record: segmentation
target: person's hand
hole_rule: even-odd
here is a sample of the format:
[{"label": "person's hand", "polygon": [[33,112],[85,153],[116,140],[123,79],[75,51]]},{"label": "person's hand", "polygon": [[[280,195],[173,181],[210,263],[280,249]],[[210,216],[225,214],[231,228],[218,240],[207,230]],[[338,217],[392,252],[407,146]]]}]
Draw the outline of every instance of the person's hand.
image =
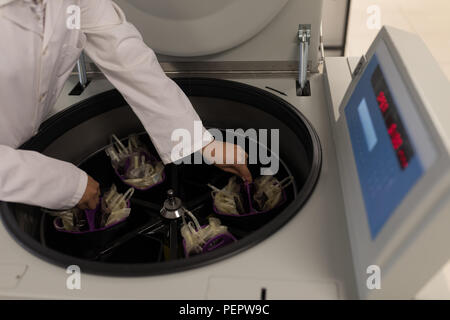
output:
[{"label": "person's hand", "polygon": [[253,180],[250,172],[247,166],[248,155],[241,147],[237,145],[219,141],[213,141],[202,149],[203,156],[208,162],[213,164],[222,170],[228,172],[232,173],[240,177],[245,181],[250,182]]},{"label": "person's hand", "polygon": [[88,175],[88,182],[84,194],[79,202],[77,206],[79,209],[84,210],[88,209],[92,210],[96,209],[97,206],[99,202],[100,192],[99,183],[94,180],[93,178]]}]

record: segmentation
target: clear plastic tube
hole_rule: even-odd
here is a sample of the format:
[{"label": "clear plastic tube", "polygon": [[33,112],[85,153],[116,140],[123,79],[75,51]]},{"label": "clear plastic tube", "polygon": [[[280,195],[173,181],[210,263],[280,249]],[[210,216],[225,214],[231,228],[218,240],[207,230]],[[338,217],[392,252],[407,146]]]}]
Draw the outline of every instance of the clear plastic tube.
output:
[{"label": "clear plastic tube", "polygon": [[187,223],[183,214],[182,218],[183,220],[183,225],[181,228],[181,234],[185,241],[186,250],[189,254],[198,253],[202,252],[203,248],[207,241],[215,237],[228,232],[227,227],[222,225],[219,219],[210,217],[209,220],[209,224],[203,228],[201,227],[197,218],[189,210],[185,209],[186,214],[190,217],[191,221]]},{"label": "clear plastic tube", "polygon": [[136,188],[144,189],[152,186],[160,182],[163,177],[164,166],[162,162],[153,163],[152,160],[145,155],[148,151],[140,142],[136,135],[129,136],[127,148],[115,135],[111,135],[111,142],[112,145],[105,150],[108,156],[110,157],[113,167],[121,172],[124,172],[122,178],[124,182]]}]

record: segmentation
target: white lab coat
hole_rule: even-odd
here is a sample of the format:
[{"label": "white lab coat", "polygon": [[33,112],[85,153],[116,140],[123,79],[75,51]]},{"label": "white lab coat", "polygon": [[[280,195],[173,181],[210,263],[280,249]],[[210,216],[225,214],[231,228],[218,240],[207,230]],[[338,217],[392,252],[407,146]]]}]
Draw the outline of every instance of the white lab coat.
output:
[{"label": "white lab coat", "polygon": [[[45,18],[40,16],[25,0],[0,0],[0,200],[36,205],[53,209],[64,209],[74,207],[82,197],[87,184],[87,175],[72,164],[50,158],[35,152],[16,150],[21,144],[37,133],[39,126],[53,106],[65,82],[83,49],[98,66],[108,79],[122,94],[144,125],[165,164],[178,159],[171,159],[171,150],[178,143],[171,141],[172,130],[179,128],[187,129],[194,138],[194,121],[200,120],[188,99],[177,85],[164,74],[153,51],[145,45],[138,31],[126,20],[122,11],[111,0],[46,0]],[[67,8],[71,5],[77,5],[81,10],[81,29],[67,29]],[[206,131],[204,139],[198,138],[188,146],[194,153],[213,139]]]}]

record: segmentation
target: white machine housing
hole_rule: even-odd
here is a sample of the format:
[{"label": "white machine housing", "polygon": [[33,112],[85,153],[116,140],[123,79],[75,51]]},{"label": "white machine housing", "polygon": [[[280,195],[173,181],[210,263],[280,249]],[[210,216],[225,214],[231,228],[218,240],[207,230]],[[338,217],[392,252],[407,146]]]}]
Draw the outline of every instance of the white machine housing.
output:
[{"label": "white machine housing", "polygon": [[[321,139],[324,157],[321,176],[314,192],[302,210],[282,229],[255,247],[223,261],[181,273],[141,278],[123,278],[83,274],[83,290],[66,290],[66,271],[24,250],[0,223],[0,250],[3,261],[0,265],[0,297],[31,298],[77,298],[212,299],[258,299],[261,287],[268,288],[268,299],[321,299],[354,298],[354,272],[360,298],[413,298],[420,289],[450,257],[448,226],[450,222],[450,127],[445,127],[445,120],[450,119],[450,92],[448,82],[423,43],[416,36],[391,28],[384,28],[366,55],[369,62],[381,43],[385,44],[413,101],[435,148],[435,161],[401,203],[373,241],[371,237],[350,138],[345,110],[367,65],[362,65],[362,70],[352,81],[346,57],[325,59],[325,73],[310,74],[311,97],[296,97],[295,76],[289,73],[298,69],[298,24],[311,24],[310,71],[317,72],[320,63],[319,50],[322,0],[227,0],[152,1],[142,0],[116,0],[131,22],[140,30],[149,46],[155,49],[166,71],[176,76],[181,62],[195,63],[190,68],[216,76],[222,73],[229,79],[239,81],[264,89],[269,84],[288,95],[281,97],[299,109],[315,127]],[[67,96],[78,79],[71,76],[53,113],[112,87],[105,79],[94,79],[81,96]],[[381,267],[381,290],[369,290],[366,285],[367,269],[371,264]],[[247,77],[237,78],[239,73],[245,73]]]},{"label": "white machine housing", "polygon": [[298,70],[299,43],[298,34],[299,24],[311,24],[311,39],[308,65],[311,72],[318,72],[320,35],[323,0],[226,0],[153,1],[139,0],[116,0],[117,4],[123,9],[127,17],[143,35],[144,41],[156,52],[165,71],[173,72],[190,70],[207,72],[229,71],[227,72],[294,71]]},{"label": "white machine housing", "polygon": [[[330,118],[333,128],[346,214],[358,289],[361,298],[413,298],[427,282],[448,260],[450,256],[448,225],[450,225],[450,128],[446,123],[450,118],[450,88],[449,83],[423,42],[418,36],[390,27],[384,27],[379,34],[358,67],[360,71],[353,79],[338,107],[329,108]],[[404,122],[408,122],[410,134],[415,140],[416,146],[425,158],[426,166],[423,173],[390,215],[376,235],[372,235],[357,165],[349,129],[349,119],[345,110],[351,107],[351,100],[365,72],[376,55],[397,104],[402,104],[403,111],[400,115]],[[381,272],[381,290],[370,289],[367,280],[374,271],[374,265],[379,267]],[[330,96],[330,104],[337,98]]]}]

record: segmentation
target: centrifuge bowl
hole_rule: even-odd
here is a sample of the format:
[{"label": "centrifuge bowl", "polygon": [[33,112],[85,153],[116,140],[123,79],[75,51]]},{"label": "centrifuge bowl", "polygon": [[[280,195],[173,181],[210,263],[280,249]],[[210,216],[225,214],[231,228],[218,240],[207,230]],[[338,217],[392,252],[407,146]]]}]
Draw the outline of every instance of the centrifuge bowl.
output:
[{"label": "centrifuge bowl", "polygon": [[[38,208],[15,203],[0,203],[1,220],[14,238],[30,252],[51,263],[66,267],[74,264],[79,265],[84,272],[116,276],[135,276],[152,275],[182,271],[216,262],[245,250],[271,236],[297,214],[301,214],[301,209],[313,191],[320,174],[322,156],[319,139],[312,125],[300,112],[287,102],[268,92],[245,84],[225,80],[196,78],[184,78],[175,80],[191,100],[196,110],[207,128],[236,129],[279,129],[280,141],[279,155],[283,172],[292,175],[295,181],[288,191],[288,200],[273,216],[241,222],[223,220],[224,224],[231,224],[231,230],[241,233],[237,242],[211,252],[187,258],[159,261],[146,261],[145,247],[141,248],[136,247],[135,257],[117,258],[110,261],[100,261],[73,254],[61,248],[62,240],[49,231],[49,217]],[[137,132],[144,132],[142,125],[120,94],[114,89],[83,101],[54,116],[43,124],[38,134],[22,146],[22,148],[41,152],[49,156],[78,164],[95,178],[102,180],[87,164],[86,159],[99,154],[109,142],[110,137],[113,133],[122,138]],[[179,196],[188,203],[193,195],[190,189],[203,190],[202,188],[183,187],[185,176],[182,170],[191,171],[189,165],[176,166],[171,164],[166,170],[174,170],[175,174],[171,173],[166,184],[160,187],[160,191],[151,191],[155,209],[163,199],[153,194],[164,192],[174,184],[179,185]],[[208,174],[219,175],[221,171],[215,168],[209,169]],[[206,200],[209,196],[207,186],[201,199]]]}]

